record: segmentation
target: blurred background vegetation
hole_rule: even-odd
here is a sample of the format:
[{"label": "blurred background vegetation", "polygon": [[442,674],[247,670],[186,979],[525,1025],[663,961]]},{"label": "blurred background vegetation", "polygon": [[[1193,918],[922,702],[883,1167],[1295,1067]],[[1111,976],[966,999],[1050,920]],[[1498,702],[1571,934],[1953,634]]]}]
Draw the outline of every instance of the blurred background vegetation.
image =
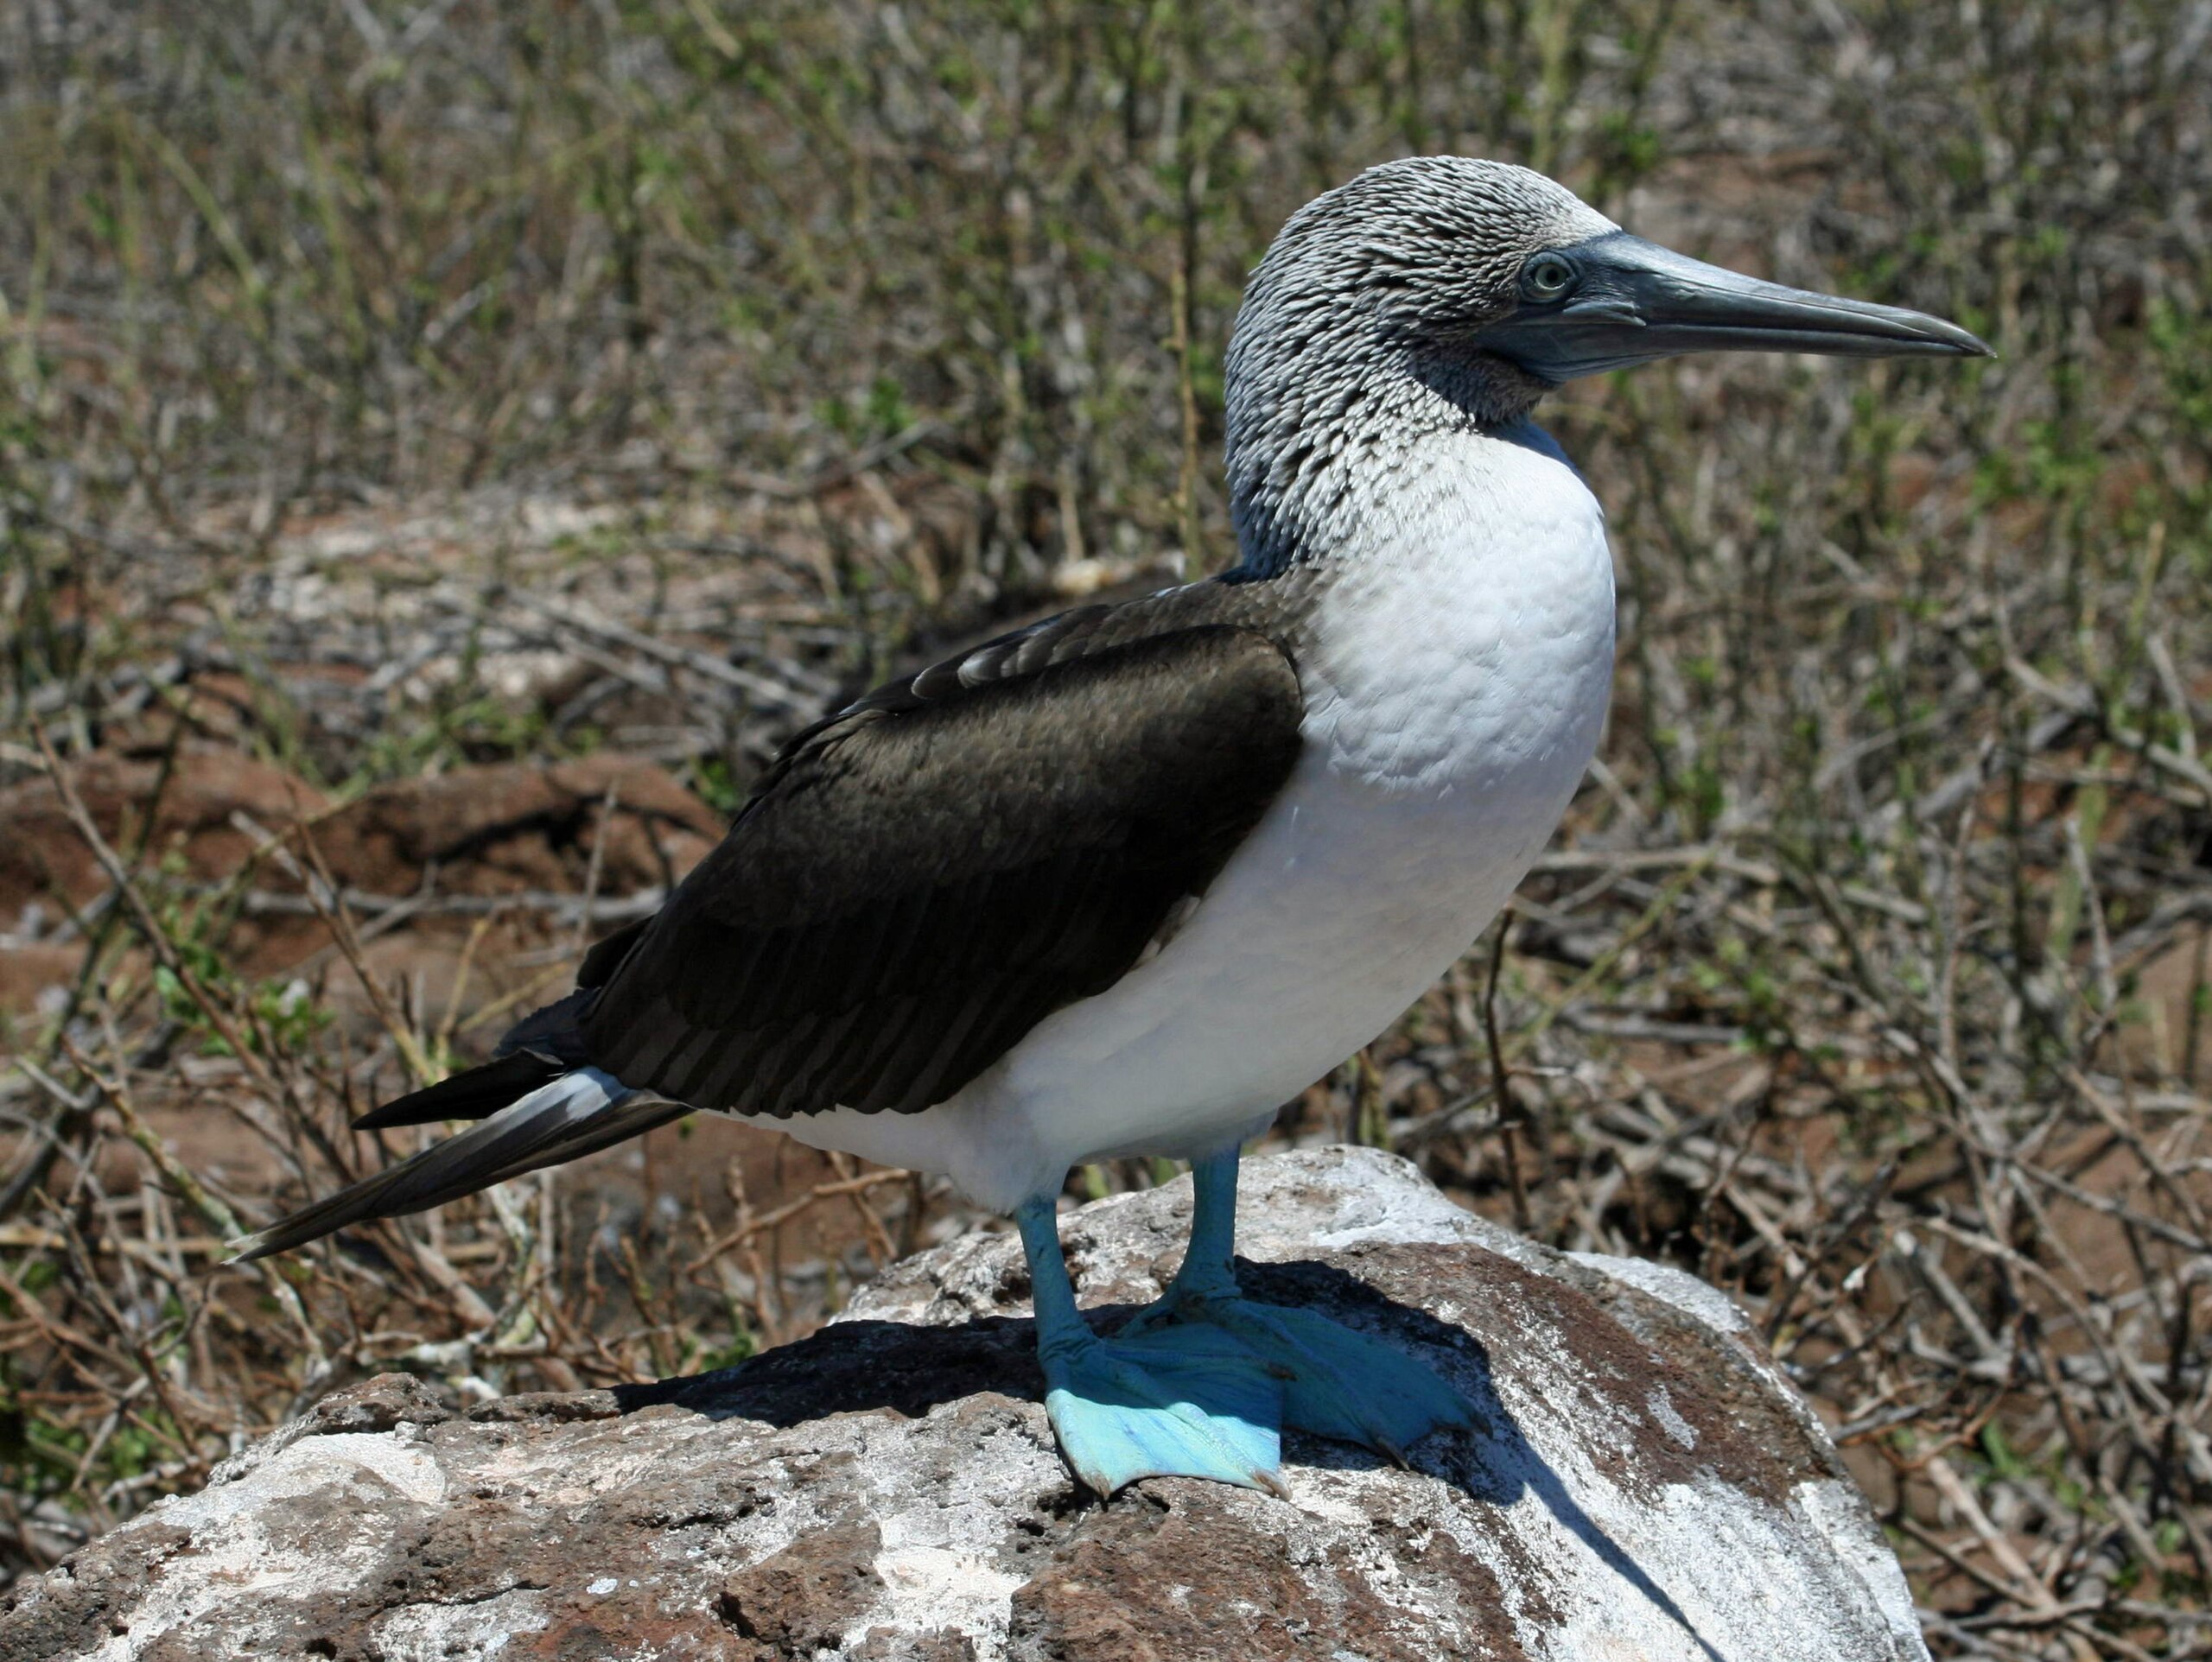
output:
[{"label": "blurred background vegetation", "polygon": [[[1394,1145],[1469,1203],[1561,1246],[1669,1257],[1732,1291],[1823,1411],[1893,1532],[1942,1654],[2073,1658],[2204,1655],[2212,1493],[2206,1296],[2212,719],[2212,7],[2199,1],[1395,0],[860,3],[23,0],[0,5],[0,1561],[40,1568],[347,1377],[404,1365],[461,1395],[635,1378],[732,1360],[820,1319],[855,1273],[969,1221],[942,1189],[711,1126],[264,1272],[209,1271],[217,1240],[378,1158],[342,1132],[347,1113],[485,1050],[504,1015],[560,980],[594,929],[652,906],[774,745],[846,688],[1009,619],[1230,561],[1220,472],[1221,360],[1243,277],[1289,210],[1371,162],[1425,150],[1484,153],[1550,171],[1631,229],[1726,264],[1955,317],[1999,348],[1986,365],[1697,359],[1567,390],[1546,415],[1609,509],[1621,580],[1622,676],[1601,764],[1513,915],[1391,1036],[1285,1111],[1278,1136]],[[1131,1165],[1077,1174],[1079,1193],[1160,1178]]]}]

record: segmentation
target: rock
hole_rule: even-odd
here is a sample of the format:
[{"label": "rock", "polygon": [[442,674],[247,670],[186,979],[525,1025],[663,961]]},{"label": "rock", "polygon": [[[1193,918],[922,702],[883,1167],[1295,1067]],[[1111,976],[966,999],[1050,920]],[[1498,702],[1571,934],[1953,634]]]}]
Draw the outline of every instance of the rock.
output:
[{"label": "rock", "polygon": [[[380,1374],[334,1393],[317,1403],[308,1413],[302,1435],[389,1431],[404,1422],[421,1425],[435,1424],[452,1416],[435,1392],[415,1377],[400,1373]],[[527,1394],[509,1400],[524,1403],[531,1399]]]},{"label": "rock", "polygon": [[[601,893],[617,896],[672,884],[721,839],[722,819],[658,765],[607,753],[550,765],[485,764],[380,785],[334,810],[319,790],[285,771],[232,752],[187,749],[164,775],[162,762],[99,752],[73,767],[70,776],[92,818],[111,844],[129,849],[143,836],[150,854],[176,860],[184,876],[207,883],[232,878],[258,841],[242,821],[273,834],[308,819],[321,857],[340,885],[394,897],[413,893],[434,867],[443,891],[492,895],[526,890],[581,891],[597,847]],[[54,893],[82,905],[104,892],[107,880],[68,819],[50,782],[37,778],[0,790],[0,929],[14,929],[27,904],[53,905]],[[283,862],[271,862],[257,879],[261,888],[297,891]],[[156,817],[150,834],[141,827],[150,803]]]},{"label": "rock", "polygon": [[[600,891],[613,896],[673,884],[721,839],[721,818],[663,769],[633,758],[603,753],[547,767],[524,764],[482,764],[378,786],[322,820],[315,834],[322,857],[341,882],[377,893],[401,896],[413,891],[433,866],[447,891],[488,894],[528,890],[575,891],[583,888],[595,844],[601,852]],[[601,832],[603,809],[611,794],[617,807]]]},{"label": "rock", "polygon": [[[104,838],[127,853],[143,840],[149,861],[171,859],[191,878],[211,882],[231,876],[251,851],[257,839],[234,821],[241,814],[270,831],[322,812],[328,804],[321,792],[293,775],[245,755],[224,750],[182,749],[165,772],[162,761],[104,752],[87,757],[69,770],[73,787]],[[27,904],[41,904],[54,912],[56,893],[75,906],[87,904],[105,891],[108,881],[67,816],[53,783],[41,777],[0,790],[0,929],[13,929]],[[150,807],[154,819],[149,831],[143,823]]]},{"label": "rock", "polygon": [[[581,893],[595,878],[597,894],[609,899],[672,886],[718,842],[722,818],[660,766],[607,752],[546,766],[501,764],[461,767],[431,777],[386,783],[337,808],[302,779],[238,753],[194,747],[181,750],[165,775],[162,762],[102,751],[73,765],[70,777],[102,836],[127,854],[143,839],[148,860],[200,885],[233,879],[262,839],[311,821],[315,850],[340,887],[390,899],[416,894],[430,880],[441,894],[490,897],[531,892]],[[82,964],[83,944],[39,942],[39,929],[105,892],[108,881],[46,778],[0,789],[0,933],[18,937],[0,952],[0,1012],[34,1010],[41,993],[74,980]],[[326,928],[298,906],[279,906],[238,923],[223,945],[229,967],[247,978],[281,974],[328,944]],[[373,943],[367,961],[378,974],[427,973],[436,997],[455,982],[468,920],[423,918],[426,925]],[[253,889],[289,899],[302,889],[290,853],[264,861],[254,875]],[[482,991],[503,980],[496,951],[477,957],[474,981]]]},{"label": "rock", "polygon": [[[729,1371],[612,1392],[517,1398],[455,1417],[414,1380],[387,1375],[356,1386],[219,1468],[202,1493],[167,1500],[17,1589],[0,1613],[0,1656],[168,1659],[219,1654],[362,1659],[853,1658],[879,1662],[1176,1662],[1531,1658],[1867,1662],[1926,1658],[1904,1577],[1819,1424],[1724,1297],[1666,1266],[1537,1249],[1452,1206],[1395,1158],[1337,1148],[1250,1162],[1243,1191],[1244,1279],[1260,1297],[1318,1307],[1423,1355],[1484,1411],[1480,1431],[1429,1437],[1402,1471],[1344,1445],[1287,1438],[1287,1500],[1192,1481],[1147,1481],[1103,1506],[1077,1492],[1056,1454],[1040,1405],[1020,1254],[1008,1234],[972,1234],[894,1267],[823,1332]],[[1190,1207],[1188,1182],[1097,1202],[1064,1220],[1064,1239],[1087,1305],[1134,1304],[1153,1296],[1178,1257]]]}]

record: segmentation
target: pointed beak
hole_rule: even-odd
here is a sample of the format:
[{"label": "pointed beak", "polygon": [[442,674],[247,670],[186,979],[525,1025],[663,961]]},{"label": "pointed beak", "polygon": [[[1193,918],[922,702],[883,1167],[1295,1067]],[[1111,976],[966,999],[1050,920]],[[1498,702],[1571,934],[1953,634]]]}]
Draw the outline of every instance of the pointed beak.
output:
[{"label": "pointed beak", "polygon": [[1555,301],[1525,297],[1517,311],[1478,332],[1474,343],[1553,384],[1675,355],[1703,351],[1761,351],[1858,357],[1995,356],[1987,344],[1954,325],[1916,312],[1785,288],[1710,265],[1618,231],[1556,252],[1573,271],[1572,285]]}]

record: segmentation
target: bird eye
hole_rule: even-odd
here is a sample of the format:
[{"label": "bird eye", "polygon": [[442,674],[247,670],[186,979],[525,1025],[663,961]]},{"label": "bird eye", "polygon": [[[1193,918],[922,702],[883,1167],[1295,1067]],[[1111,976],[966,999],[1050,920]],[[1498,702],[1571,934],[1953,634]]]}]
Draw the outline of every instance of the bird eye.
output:
[{"label": "bird eye", "polygon": [[1524,269],[1523,283],[1525,290],[1531,298],[1545,301],[1559,299],[1572,288],[1576,279],[1575,269],[1566,258],[1554,254],[1540,254]]}]

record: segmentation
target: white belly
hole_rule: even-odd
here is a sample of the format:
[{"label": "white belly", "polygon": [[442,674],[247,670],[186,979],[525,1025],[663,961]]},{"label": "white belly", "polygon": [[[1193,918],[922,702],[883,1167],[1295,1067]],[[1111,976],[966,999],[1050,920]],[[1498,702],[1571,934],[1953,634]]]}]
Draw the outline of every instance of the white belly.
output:
[{"label": "white belly", "polygon": [[1280,1106],[1388,1027],[1464,951],[1508,898],[1553,830],[1592,753],[1606,707],[1614,648],[1611,568],[1598,507],[1549,441],[1531,430],[1522,441],[1481,441],[1490,489],[1468,493],[1464,477],[1400,479],[1394,512],[1371,529],[1390,549],[1348,561],[1330,584],[1298,657],[1309,707],[1304,753],[1282,795],[1166,947],[1105,993],[1054,1013],[957,1096],[920,1114],[832,1113],[772,1122],[808,1143],[947,1175],[979,1202],[1002,1210],[1057,1186],[1071,1164],[1116,1153],[1207,1153],[1257,1129]]}]

